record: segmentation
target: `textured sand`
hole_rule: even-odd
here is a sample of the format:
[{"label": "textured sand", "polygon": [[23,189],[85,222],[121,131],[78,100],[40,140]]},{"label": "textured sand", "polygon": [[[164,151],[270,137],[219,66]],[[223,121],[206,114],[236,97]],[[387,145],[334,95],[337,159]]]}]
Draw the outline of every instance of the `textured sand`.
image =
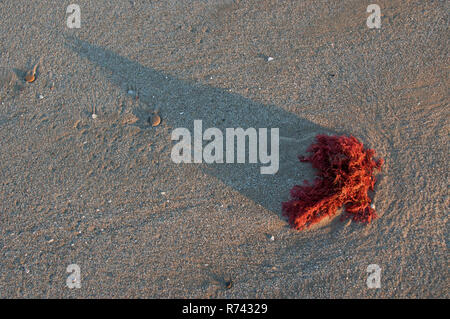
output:
[{"label": "textured sand", "polygon": [[[449,5],[444,1],[377,1],[382,11],[382,29],[368,30],[366,7],[373,1],[271,1],[135,1],[77,0],[82,12],[82,27],[76,31],[66,28],[65,1],[0,0],[0,66],[5,67],[0,75],[12,76],[28,70],[42,57],[36,82],[7,90],[9,80],[2,80],[0,112],[0,298],[76,297],[205,298],[309,298],[326,297],[401,298],[449,297],[448,256],[448,164],[449,144],[448,19]],[[291,186],[313,176],[311,167],[296,161],[318,133],[353,134],[386,160],[374,199],[380,218],[368,226],[334,220],[306,232],[291,230],[281,215],[281,202],[287,199]],[[280,171],[275,176],[259,175],[259,165],[238,165],[174,164],[170,159],[172,129],[179,127],[192,128],[194,119],[203,119],[203,127],[280,127]],[[75,263],[81,267],[82,289],[66,288],[66,266]],[[367,265],[378,264],[382,269],[381,289],[367,289]],[[163,121],[157,128],[149,128],[146,119],[158,107]],[[141,91],[141,100],[135,103],[126,91],[136,85]],[[91,119],[93,104],[99,117]],[[234,287],[226,289],[226,281],[231,279]]]}]

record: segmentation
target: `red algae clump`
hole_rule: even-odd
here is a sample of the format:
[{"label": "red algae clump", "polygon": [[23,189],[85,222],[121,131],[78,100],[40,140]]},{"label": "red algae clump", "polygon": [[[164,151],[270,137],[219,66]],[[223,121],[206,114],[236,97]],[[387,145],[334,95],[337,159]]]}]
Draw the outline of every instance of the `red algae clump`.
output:
[{"label": "red algae clump", "polygon": [[345,210],[344,218],[351,218],[355,221],[369,223],[378,216],[371,204],[371,200],[367,192],[373,191],[376,180],[374,174],[376,170],[380,170],[384,159],[374,159],[375,151],[371,149],[365,149],[362,143],[352,136],[339,136],[317,135],[316,140],[307,150],[310,156],[299,156],[300,162],[310,162],[317,171],[315,179],[313,183],[305,181],[303,185],[296,185],[290,190],[291,200],[282,203],[283,215],[287,217],[291,226],[301,231],[319,222],[327,217],[332,217],[337,214],[338,209],[344,206]]}]

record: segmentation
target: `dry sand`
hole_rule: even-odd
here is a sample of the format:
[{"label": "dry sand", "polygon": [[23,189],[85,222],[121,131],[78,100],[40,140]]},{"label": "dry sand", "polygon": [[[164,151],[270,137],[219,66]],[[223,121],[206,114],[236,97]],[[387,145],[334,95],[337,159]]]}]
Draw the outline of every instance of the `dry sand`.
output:
[{"label": "dry sand", "polygon": [[[76,0],[81,7],[81,29],[66,28],[66,1],[1,0],[0,5],[0,65],[20,76],[42,57],[36,82],[6,91],[7,80],[1,82],[3,90],[0,119],[0,298],[35,297],[252,298],[334,298],[339,297],[388,298],[449,297],[448,256],[448,163],[449,145],[448,18],[449,6],[447,1],[375,1],[382,9],[382,28],[371,31],[366,25],[368,1],[355,0],[341,1],[249,1],[144,1]],[[314,175],[310,166],[296,161],[318,133],[353,134],[386,160],[374,198],[380,218],[368,226],[334,220],[309,231],[293,231],[281,215],[281,202],[287,199],[291,187]],[[280,149],[280,171],[275,176],[259,174],[259,165],[174,164],[170,159],[172,129],[179,127],[192,128],[194,119],[202,119],[204,127],[279,127],[282,137]],[[66,288],[66,266],[75,263],[81,267],[81,289]],[[376,263],[382,268],[381,289],[367,289],[367,265]],[[158,107],[163,123],[152,129],[146,122],[147,116]],[[126,92],[131,85],[140,88],[141,98],[137,103]],[[227,290],[225,281],[232,279],[233,287]],[[95,104],[97,119],[90,117]]]}]

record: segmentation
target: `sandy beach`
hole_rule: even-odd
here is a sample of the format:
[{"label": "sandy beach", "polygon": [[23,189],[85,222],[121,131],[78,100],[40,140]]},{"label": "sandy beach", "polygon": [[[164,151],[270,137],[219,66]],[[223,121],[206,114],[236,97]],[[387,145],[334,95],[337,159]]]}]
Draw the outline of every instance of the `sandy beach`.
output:
[{"label": "sandy beach", "polygon": [[[450,285],[448,267],[449,106],[448,1],[376,0],[381,9],[381,28],[370,29],[366,24],[369,1],[276,0],[139,1],[107,0],[1,0],[0,5],[0,235],[0,298],[448,298]],[[306,231],[292,230],[281,210],[281,203],[288,200],[291,187],[315,176],[310,164],[298,162],[317,134],[353,135],[385,160],[372,198],[379,217],[368,225],[334,218]],[[260,173],[260,164],[174,163],[171,159],[173,129],[182,128],[194,129],[194,120],[202,120],[203,128],[279,128],[279,171],[274,175]],[[68,28],[66,7],[75,2],[81,9],[81,28]],[[367,267],[376,263],[381,269],[381,288],[367,288]],[[67,266],[75,263],[80,269],[81,288],[69,289]],[[41,59],[33,83],[23,81],[25,74]],[[147,119],[158,113],[162,122],[152,128]]]}]

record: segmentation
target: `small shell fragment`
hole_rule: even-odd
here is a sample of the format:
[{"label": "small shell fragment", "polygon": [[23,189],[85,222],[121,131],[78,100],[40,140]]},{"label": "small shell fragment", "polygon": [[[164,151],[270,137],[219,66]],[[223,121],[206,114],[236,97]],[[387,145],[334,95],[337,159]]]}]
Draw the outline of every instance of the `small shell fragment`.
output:
[{"label": "small shell fragment", "polygon": [[38,65],[39,67],[40,60],[33,68],[33,69],[27,72],[25,77],[25,81],[29,83],[31,83],[35,81],[36,77],[36,72]]},{"label": "small shell fragment", "polygon": [[233,282],[230,278],[230,280],[225,281],[225,285],[226,289],[231,289],[233,286]]},{"label": "small shell fragment", "polygon": [[31,83],[35,81],[35,75],[31,73],[27,74],[25,77],[25,81],[29,83]]},{"label": "small shell fragment", "polygon": [[149,117],[148,120],[149,124],[150,124],[154,127],[158,126],[161,122],[161,119],[159,115],[157,114],[154,115]]}]

